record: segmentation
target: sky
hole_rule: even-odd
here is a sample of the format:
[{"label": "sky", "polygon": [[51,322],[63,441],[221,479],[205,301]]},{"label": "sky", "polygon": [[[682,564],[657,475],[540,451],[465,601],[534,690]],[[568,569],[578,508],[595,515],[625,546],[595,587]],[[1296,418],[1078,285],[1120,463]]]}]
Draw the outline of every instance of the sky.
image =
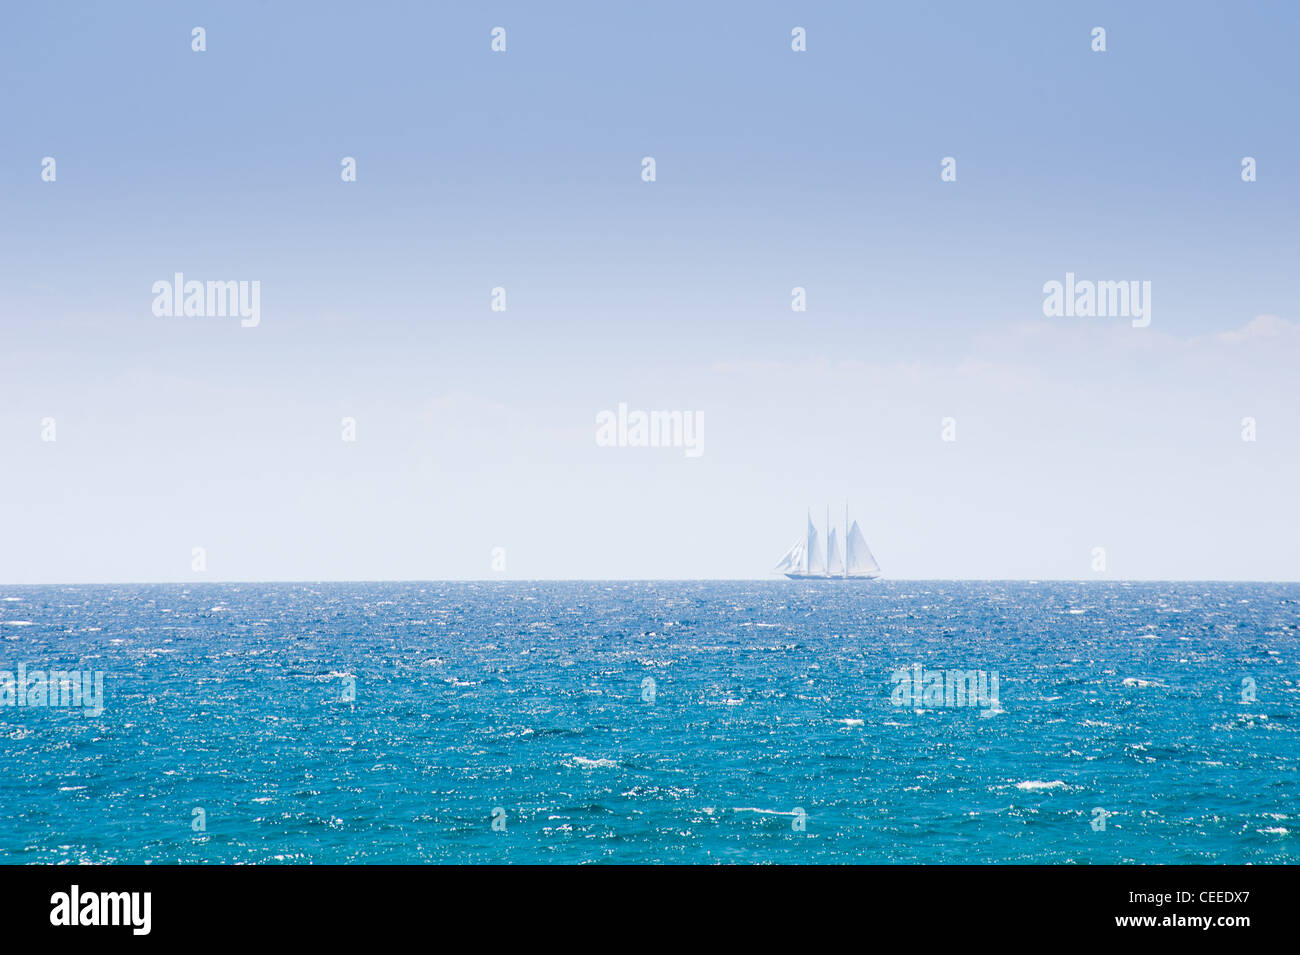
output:
[{"label": "sky", "polygon": [[[238,580],[765,578],[812,514],[841,514],[846,500],[888,578],[1300,579],[1300,289],[1300,127],[1299,6],[1284,3],[532,4],[145,3],[25,5],[5,10],[0,60],[0,583]],[[260,318],[155,315],[153,285],[180,272],[189,280],[259,282]],[[703,422],[700,449],[598,445],[596,415],[619,407],[687,412]],[[1150,319],[1044,315],[1044,285],[1078,280],[1150,282]]]}]

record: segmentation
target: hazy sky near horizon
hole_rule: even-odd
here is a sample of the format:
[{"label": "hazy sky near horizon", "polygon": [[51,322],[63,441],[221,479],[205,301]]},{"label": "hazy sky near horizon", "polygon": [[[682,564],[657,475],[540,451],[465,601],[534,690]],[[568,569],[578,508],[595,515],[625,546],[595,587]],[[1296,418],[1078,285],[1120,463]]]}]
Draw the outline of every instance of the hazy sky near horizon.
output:
[{"label": "hazy sky near horizon", "polygon": [[[1300,579],[1300,287],[1299,7],[1288,3],[858,4],[183,4],[161,3],[25,5],[6,10],[0,49],[0,582],[505,578],[763,578],[802,530],[805,512],[841,514],[846,497],[887,577]],[[702,414],[704,450],[596,446],[595,416],[619,405]],[[260,282],[260,319],[154,316],[152,285],[180,271],[187,279]],[[1150,326],[1121,317],[1045,317],[1043,284],[1078,279],[1151,282]],[[356,158],[357,181],[340,181],[342,157]],[[956,182],[940,181],[942,158],[956,158]],[[1093,27],[1107,29],[1107,52],[1091,50]],[[807,289],[807,311],[791,311],[793,287]],[[341,418],[356,418],[356,442],[341,440]],[[795,26],[807,29],[807,52],[790,49]],[[507,30],[506,52],[489,49],[495,26]],[[206,28],[206,52],[191,51],[194,26]],[[207,572],[192,572],[193,547],[205,548]],[[1245,156],[1257,160],[1257,182],[1242,182]],[[493,288],[506,288],[507,311],[490,308]],[[42,181],[42,158],[56,159],[56,181]],[[644,156],[655,157],[656,181],[641,180]],[[492,570],[492,548],[505,548],[506,572]],[[1105,547],[1106,572],[1093,571],[1093,547]]]}]

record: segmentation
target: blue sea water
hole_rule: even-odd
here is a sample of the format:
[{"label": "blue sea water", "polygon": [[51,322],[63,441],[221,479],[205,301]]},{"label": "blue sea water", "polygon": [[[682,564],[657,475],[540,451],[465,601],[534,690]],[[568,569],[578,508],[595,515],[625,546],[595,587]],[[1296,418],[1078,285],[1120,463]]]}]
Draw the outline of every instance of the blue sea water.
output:
[{"label": "blue sea water", "polygon": [[[768,582],[407,583],[0,587],[0,669],[104,671],[104,711],[96,716],[55,706],[0,706],[0,861],[8,863],[516,862],[1282,863],[1300,861],[1300,584],[937,582],[879,581],[868,584]],[[997,707],[898,703],[893,673],[917,666],[998,674]]]}]

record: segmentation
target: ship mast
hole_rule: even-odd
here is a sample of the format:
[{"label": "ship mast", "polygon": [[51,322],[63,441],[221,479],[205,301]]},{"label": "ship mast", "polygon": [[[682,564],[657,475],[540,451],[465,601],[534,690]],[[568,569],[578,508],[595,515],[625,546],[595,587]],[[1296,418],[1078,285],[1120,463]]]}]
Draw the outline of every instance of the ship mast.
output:
[{"label": "ship mast", "polygon": [[[811,534],[805,534],[805,544],[803,558],[803,573],[808,576],[811,566]],[[812,529],[810,509],[809,506],[807,517],[808,525],[810,530]]]},{"label": "ship mast", "polygon": [[833,565],[832,558],[832,548],[833,544],[830,524],[829,521],[829,504],[827,507],[827,518],[826,522],[827,534],[827,552],[826,565],[827,577],[830,578],[830,570]]}]

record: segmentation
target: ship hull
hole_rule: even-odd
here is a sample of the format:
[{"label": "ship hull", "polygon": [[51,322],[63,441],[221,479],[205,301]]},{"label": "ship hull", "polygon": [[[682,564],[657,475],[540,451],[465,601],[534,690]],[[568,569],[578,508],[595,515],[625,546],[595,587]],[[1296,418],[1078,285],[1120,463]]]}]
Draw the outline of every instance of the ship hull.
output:
[{"label": "ship hull", "polygon": [[846,581],[856,582],[861,581],[868,581],[878,579],[882,575],[859,575],[851,576],[837,575],[833,576],[829,575],[813,575],[788,573],[784,575],[789,579],[794,580],[823,580]]}]

